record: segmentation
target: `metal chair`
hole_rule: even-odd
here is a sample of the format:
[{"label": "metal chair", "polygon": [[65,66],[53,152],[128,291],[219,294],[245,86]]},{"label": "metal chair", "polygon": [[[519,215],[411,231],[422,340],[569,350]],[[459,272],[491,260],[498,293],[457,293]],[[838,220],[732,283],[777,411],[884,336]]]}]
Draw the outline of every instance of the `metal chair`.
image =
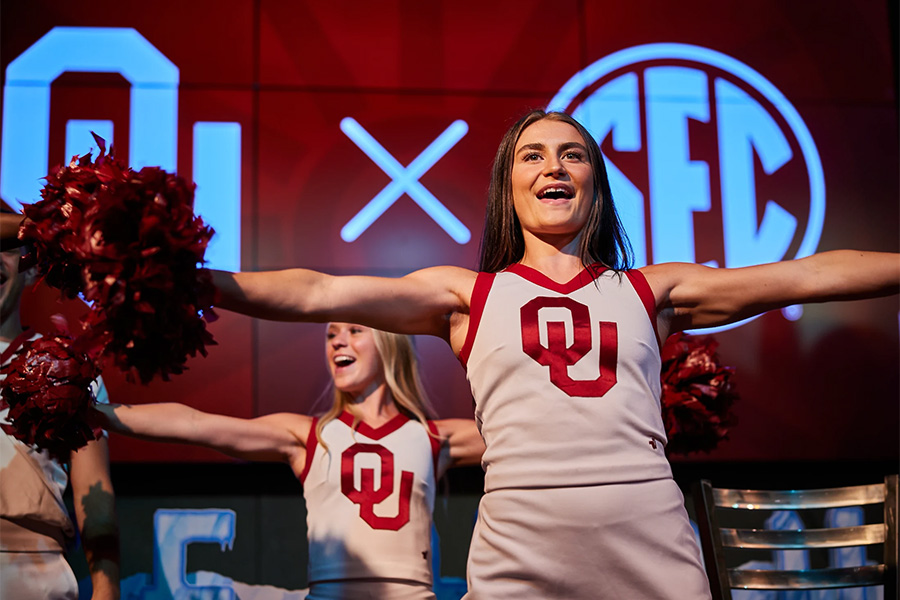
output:
[{"label": "metal chair", "polygon": [[[782,590],[839,588],[863,586],[884,585],[884,600],[896,599],[898,587],[898,549],[897,526],[898,502],[898,475],[890,475],[880,484],[825,489],[776,491],[725,489],[715,488],[706,479],[695,483],[693,493],[704,559],[714,600],[732,600],[731,589]],[[727,509],[745,510],[800,510],[860,506],[884,503],[884,518],[882,523],[836,528],[787,530],[722,528],[717,514]],[[882,564],[853,567],[836,567],[795,570],[769,570],[730,568],[726,566],[725,548],[778,550],[852,547],[883,544]]]}]

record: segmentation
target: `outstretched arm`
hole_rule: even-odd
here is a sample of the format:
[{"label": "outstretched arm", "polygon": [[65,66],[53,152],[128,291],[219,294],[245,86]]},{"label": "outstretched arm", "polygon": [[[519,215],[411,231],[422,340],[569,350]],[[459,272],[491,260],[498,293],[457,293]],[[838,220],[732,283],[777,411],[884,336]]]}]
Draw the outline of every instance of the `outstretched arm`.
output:
[{"label": "outstretched arm", "polygon": [[734,269],[719,269],[685,263],[673,263],[647,266],[641,269],[653,290],[660,313],[661,335],[687,329],[717,326],[733,322],[771,310],[794,304],[863,299],[900,293],[900,254],[843,250],[821,253],[801,259]]},{"label": "outstretched arm", "polygon": [[480,462],[486,446],[474,420],[468,419],[443,419],[434,421],[440,435],[444,440],[444,446],[447,451],[443,451],[439,465],[438,477],[442,476],[446,469],[452,467],[476,465]]},{"label": "outstretched arm", "polygon": [[435,267],[418,271],[401,278],[350,276],[338,277],[304,269],[251,273],[233,273],[211,271],[218,292],[217,307],[269,320],[322,322],[331,321],[353,322],[393,332],[427,334],[449,339],[454,316],[467,313],[476,273],[456,267]]},{"label": "outstretched arm", "polygon": [[109,458],[107,440],[102,438],[91,442],[71,455],[70,475],[75,511],[85,556],[89,569],[93,591],[92,600],[117,600],[120,596],[120,552],[118,523],[115,510],[115,499],[109,469]]},{"label": "outstretched arm", "polygon": [[289,413],[274,414],[250,419],[244,419],[202,412],[182,404],[171,403],[136,405],[96,404],[94,409],[100,423],[105,429],[133,437],[155,441],[184,443],[208,447],[228,455],[247,460],[288,462],[297,474],[301,473],[305,462],[305,450],[312,419],[308,416]]}]

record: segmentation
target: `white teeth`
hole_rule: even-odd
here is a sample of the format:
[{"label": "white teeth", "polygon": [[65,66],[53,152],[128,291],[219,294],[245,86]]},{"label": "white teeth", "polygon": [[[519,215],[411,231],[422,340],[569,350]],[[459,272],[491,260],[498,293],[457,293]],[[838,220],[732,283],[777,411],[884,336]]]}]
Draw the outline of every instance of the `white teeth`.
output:
[{"label": "white teeth", "polygon": [[334,363],[338,366],[345,366],[351,364],[356,361],[352,357],[346,356],[336,356],[334,359]]},{"label": "white teeth", "polygon": [[543,190],[539,193],[539,198],[543,198],[550,194],[560,194],[567,198],[573,197],[573,193],[567,188],[563,187],[551,187]]}]

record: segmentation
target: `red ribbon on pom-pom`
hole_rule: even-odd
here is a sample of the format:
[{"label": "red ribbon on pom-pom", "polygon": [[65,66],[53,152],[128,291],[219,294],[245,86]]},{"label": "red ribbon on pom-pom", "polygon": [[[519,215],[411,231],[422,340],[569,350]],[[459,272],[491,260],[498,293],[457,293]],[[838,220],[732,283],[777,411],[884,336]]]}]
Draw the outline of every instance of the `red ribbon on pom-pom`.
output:
[{"label": "red ribbon on pom-pom", "polygon": [[679,333],[669,337],[661,350],[662,414],[668,437],[667,452],[671,454],[684,454],[700,451],[709,452],[727,437],[728,429],[737,423],[731,409],[738,396],[734,389],[733,368],[722,365],[716,352],[718,344],[711,336],[699,337]]},{"label": "red ribbon on pom-pom", "polygon": [[181,373],[188,356],[206,355],[206,346],[216,344],[202,317],[211,320],[214,288],[207,273],[198,268],[213,232],[193,211],[194,185],[157,167],[145,167],[137,173],[106,151],[105,141],[94,135],[101,151],[93,162],[90,154],[74,158],[68,166],[55,168],[46,178],[40,201],[23,209],[29,220],[23,230],[35,246],[37,267],[47,283],[71,297],[81,294],[91,305],[84,334],[133,381],[135,375],[145,384],[157,375],[168,381],[169,375]]},{"label": "red ribbon on pom-pom", "polygon": [[3,430],[25,443],[47,451],[56,458],[64,462],[71,452],[100,437],[101,430],[87,425],[88,412],[94,400],[90,384],[100,375],[96,363],[80,350],[76,341],[67,336],[58,335],[24,342],[21,349],[11,362],[0,369],[7,376],[0,384],[3,402],[9,407],[8,424],[2,424]]}]

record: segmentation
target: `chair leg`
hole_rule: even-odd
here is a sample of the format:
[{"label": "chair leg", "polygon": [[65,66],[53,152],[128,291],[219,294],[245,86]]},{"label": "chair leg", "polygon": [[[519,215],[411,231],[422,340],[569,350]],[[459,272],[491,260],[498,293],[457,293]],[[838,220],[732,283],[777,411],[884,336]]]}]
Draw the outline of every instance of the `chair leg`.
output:
[{"label": "chair leg", "polygon": [[694,484],[693,495],[705,566],[713,600],[732,600],[727,569],[724,558],[724,551],[719,533],[719,529],[711,483],[707,480],[701,480]]},{"label": "chair leg", "polygon": [[898,531],[897,527],[898,507],[898,475],[888,475],[885,479],[886,496],[884,506],[884,521],[886,529],[886,539],[884,555],[885,571],[885,577],[884,596],[885,600],[897,600],[898,586]]}]

